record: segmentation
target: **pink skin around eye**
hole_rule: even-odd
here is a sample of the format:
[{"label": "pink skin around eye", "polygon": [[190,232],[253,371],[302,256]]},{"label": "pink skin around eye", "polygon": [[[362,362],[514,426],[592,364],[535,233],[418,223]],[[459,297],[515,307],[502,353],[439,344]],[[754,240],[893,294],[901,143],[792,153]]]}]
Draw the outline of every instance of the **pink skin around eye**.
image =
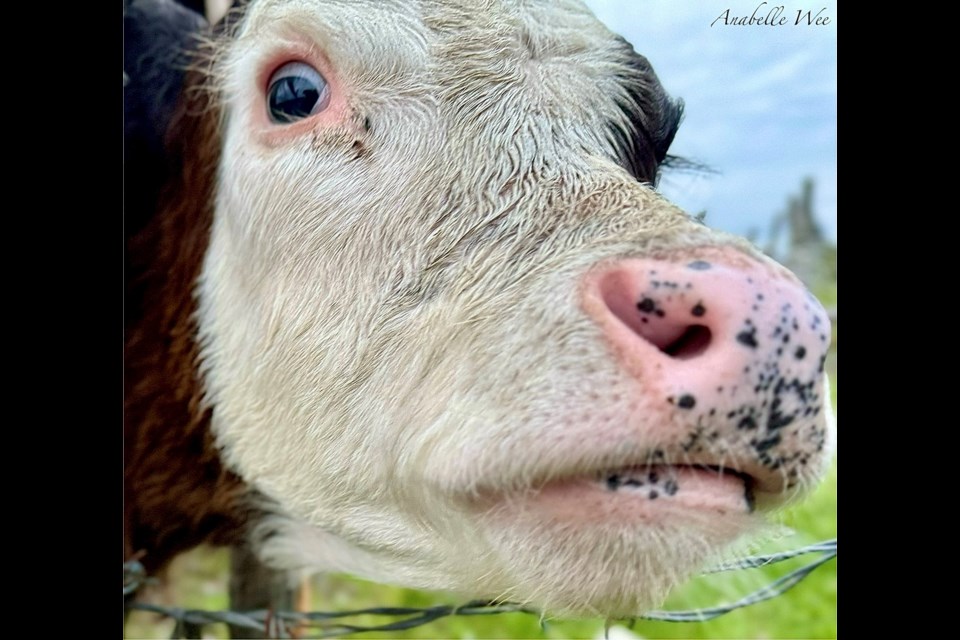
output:
[{"label": "pink skin around eye", "polygon": [[[254,109],[252,124],[257,130],[259,139],[265,146],[272,147],[283,145],[308,133],[317,131],[343,129],[347,127],[353,128],[357,126],[352,122],[347,104],[347,90],[336,73],[326,56],[314,47],[304,45],[289,47],[268,59],[261,69],[257,79],[258,84],[257,103]],[[327,105],[322,111],[295,122],[287,124],[279,124],[271,121],[266,104],[269,81],[275,72],[289,62],[301,62],[314,68],[326,80],[329,97]]]}]

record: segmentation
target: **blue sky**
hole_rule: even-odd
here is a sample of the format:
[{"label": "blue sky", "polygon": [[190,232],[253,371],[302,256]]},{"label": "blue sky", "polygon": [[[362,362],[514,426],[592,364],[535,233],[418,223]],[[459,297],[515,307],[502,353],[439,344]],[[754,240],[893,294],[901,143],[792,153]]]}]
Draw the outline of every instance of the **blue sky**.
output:
[{"label": "blue sky", "polygon": [[[836,107],[837,73],[837,0],[805,0],[765,3],[755,15],[766,16],[769,10],[782,5],[786,26],[725,26],[721,20],[710,26],[728,8],[731,16],[751,16],[762,0],[584,0],[604,23],[631,42],[637,51],[649,59],[668,92],[686,102],[686,116],[670,152],[709,164],[718,174],[665,173],[659,188],[666,196],[691,213],[707,210],[707,224],[742,235],[755,226],[765,234],[771,217],[785,208],[787,196],[799,192],[801,178],[808,175],[816,179],[814,208],[825,234],[837,241],[837,116]],[[794,26],[798,10],[818,12],[831,19],[828,26]]]}]

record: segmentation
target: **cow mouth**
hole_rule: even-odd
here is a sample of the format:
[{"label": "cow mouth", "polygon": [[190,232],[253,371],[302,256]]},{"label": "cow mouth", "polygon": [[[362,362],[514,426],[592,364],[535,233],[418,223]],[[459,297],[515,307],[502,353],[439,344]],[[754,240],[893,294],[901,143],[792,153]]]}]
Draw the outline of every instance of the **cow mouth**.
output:
[{"label": "cow mouth", "polygon": [[711,462],[675,464],[659,462],[609,467],[599,471],[574,473],[551,478],[520,494],[501,494],[495,501],[538,512],[552,522],[574,521],[638,523],[667,522],[705,522],[703,518],[746,516],[752,517],[756,511],[781,504],[788,498],[784,480],[769,470],[731,467]]},{"label": "cow mouth", "polygon": [[685,485],[696,479],[696,490],[702,492],[706,486],[720,484],[727,485],[739,483],[742,487],[743,501],[747,511],[753,512],[757,506],[755,493],[758,482],[754,476],[738,470],[710,464],[675,465],[657,464],[603,471],[597,474],[597,483],[608,492],[616,492],[632,493],[650,500],[661,498],[670,499],[677,495]]}]

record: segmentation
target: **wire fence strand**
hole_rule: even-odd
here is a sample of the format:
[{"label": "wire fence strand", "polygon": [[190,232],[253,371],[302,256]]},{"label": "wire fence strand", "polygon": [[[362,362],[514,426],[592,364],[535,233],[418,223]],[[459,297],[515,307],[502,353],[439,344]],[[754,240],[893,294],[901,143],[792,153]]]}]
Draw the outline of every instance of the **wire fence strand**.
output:
[{"label": "wire fence strand", "polygon": [[[422,608],[392,607],[377,607],[335,612],[300,612],[257,610],[247,612],[194,610],[132,601],[126,603],[127,609],[151,612],[172,618],[177,622],[174,638],[186,628],[221,623],[265,633],[270,638],[295,637],[302,638],[325,638],[377,631],[401,631],[421,626],[446,617],[524,613],[544,618],[539,610],[516,604],[474,600],[461,605],[440,605]],[[833,539],[789,551],[748,557],[706,569],[704,574],[753,569],[778,563],[807,554],[819,554],[814,560],[733,602],[709,608],[673,611],[652,611],[639,615],[633,619],[674,622],[704,622],[738,609],[760,603],[781,595],[798,584],[819,567],[837,557],[837,540]],[[124,563],[124,597],[129,596],[150,579],[138,561]],[[365,625],[345,623],[338,620],[361,616],[387,616],[401,619],[379,624]]]}]

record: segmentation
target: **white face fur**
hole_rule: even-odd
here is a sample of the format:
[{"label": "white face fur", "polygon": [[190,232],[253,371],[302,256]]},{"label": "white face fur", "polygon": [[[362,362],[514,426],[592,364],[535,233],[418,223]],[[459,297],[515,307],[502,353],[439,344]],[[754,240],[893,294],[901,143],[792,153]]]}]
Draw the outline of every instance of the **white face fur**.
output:
[{"label": "white face fur", "polygon": [[[275,513],[260,528],[262,556],[278,566],[352,572],[375,580],[530,602],[554,611],[629,615],[658,604],[669,589],[691,576],[709,557],[758,523],[730,474],[669,500],[652,501],[588,487],[611,469],[640,468],[659,450],[680,463],[678,443],[690,434],[649,397],[650,381],[624,368],[583,301],[584,278],[598,265],[648,255],[743,252],[783,281],[791,279],[741,240],[702,227],[623,170],[606,132],[620,118],[622,46],[579,2],[465,3],[260,0],[252,4],[235,40],[224,45],[215,68],[224,106],[223,149],[211,242],[198,288],[203,373],[216,436],[229,466],[270,500]],[[279,125],[268,118],[266,88],[273,71],[288,61],[303,61],[324,76],[330,91],[327,108],[301,121]],[[788,490],[759,500],[774,505],[813,483],[823,468],[829,447],[806,445],[797,436],[790,445],[814,458]],[[734,429],[723,430],[701,463],[734,466],[748,450]],[[827,407],[807,421],[822,429]]]}]

